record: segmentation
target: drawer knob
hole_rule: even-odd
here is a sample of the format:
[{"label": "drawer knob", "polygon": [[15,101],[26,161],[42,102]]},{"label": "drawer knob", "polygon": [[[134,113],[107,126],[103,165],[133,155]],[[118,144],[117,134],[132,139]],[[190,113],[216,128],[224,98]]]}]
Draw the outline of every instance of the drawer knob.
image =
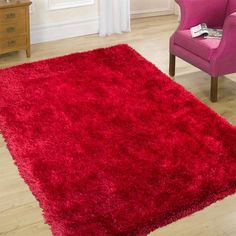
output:
[{"label": "drawer knob", "polygon": [[6,13],[6,18],[9,19],[15,18],[16,14],[14,13],[8,13],[7,15]]},{"label": "drawer knob", "polygon": [[13,27],[10,27],[6,28],[6,30],[9,34],[10,33],[15,31],[15,28]]},{"label": "drawer knob", "polygon": [[8,46],[11,46],[15,44],[16,42],[16,40],[10,40],[7,42]]}]

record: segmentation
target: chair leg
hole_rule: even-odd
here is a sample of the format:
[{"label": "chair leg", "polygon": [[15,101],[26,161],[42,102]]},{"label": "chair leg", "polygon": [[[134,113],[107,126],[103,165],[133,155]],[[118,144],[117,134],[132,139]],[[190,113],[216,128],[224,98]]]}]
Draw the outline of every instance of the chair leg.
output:
[{"label": "chair leg", "polygon": [[176,60],[176,56],[170,53],[169,66],[169,75],[173,77],[175,76],[175,68]]},{"label": "chair leg", "polygon": [[213,102],[217,102],[218,98],[218,77],[211,77],[211,85],[210,100]]}]

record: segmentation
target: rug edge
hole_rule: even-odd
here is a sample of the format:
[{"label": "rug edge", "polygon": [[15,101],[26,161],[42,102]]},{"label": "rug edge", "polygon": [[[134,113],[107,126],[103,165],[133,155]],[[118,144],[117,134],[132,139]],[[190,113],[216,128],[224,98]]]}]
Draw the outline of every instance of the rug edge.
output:
[{"label": "rug edge", "polygon": [[167,220],[164,221],[164,223],[160,224],[156,221],[155,226],[151,225],[152,224],[147,224],[139,229],[137,229],[136,234],[133,235],[141,236],[145,236],[155,231],[168,225],[176,222],[191,216],[195,214],[199,213],[217,203],[222,201],[227,198],[233,197],[236,193],[236,185],[235,187],[229,188],[222,192],[218,194],[214,194],[212,198],[207,199],[203,202],[200,204],[196,204],[189,209],[185,210],[182,211],[174,215]]}]

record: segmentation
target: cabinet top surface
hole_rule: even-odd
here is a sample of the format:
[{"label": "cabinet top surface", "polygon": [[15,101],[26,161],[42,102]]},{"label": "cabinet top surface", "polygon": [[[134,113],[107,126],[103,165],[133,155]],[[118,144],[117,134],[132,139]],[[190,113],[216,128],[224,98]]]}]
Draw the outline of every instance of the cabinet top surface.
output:
[{"label": "cabinet top surface", "polygon": [[32,2],[29,0],[11,0],[7,2],[6,0],[0,0],[0,9],[5,8],[17,7],[24,6],[29,6]]}]

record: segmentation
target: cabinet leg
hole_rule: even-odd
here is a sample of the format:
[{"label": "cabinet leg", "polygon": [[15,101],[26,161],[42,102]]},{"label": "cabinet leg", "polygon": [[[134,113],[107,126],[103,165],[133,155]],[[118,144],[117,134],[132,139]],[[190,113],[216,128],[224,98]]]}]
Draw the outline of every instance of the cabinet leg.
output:
[{"label": "cabinet leg", "polygon": [[29,47],[26,51],[26,54],[28,58],[31,57],[31,49]]}]

